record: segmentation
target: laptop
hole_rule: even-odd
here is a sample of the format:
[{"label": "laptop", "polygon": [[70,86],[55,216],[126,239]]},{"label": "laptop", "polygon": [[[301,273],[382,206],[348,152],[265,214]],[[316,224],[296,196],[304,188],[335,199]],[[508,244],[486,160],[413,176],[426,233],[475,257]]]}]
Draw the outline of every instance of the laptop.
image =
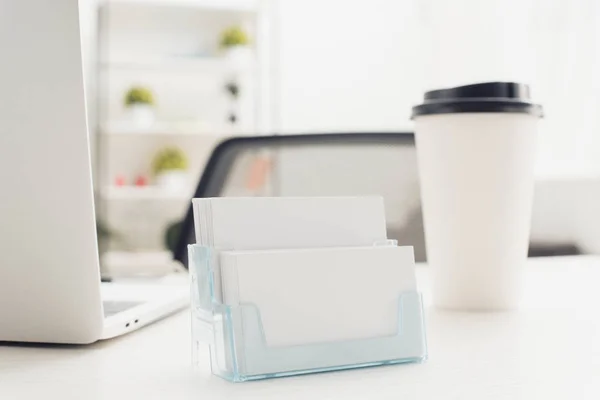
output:
[{"label": "laptop", "polygon": [[0,65],[0,341],[85,344],[125,334],[182,309],[188,305],[188,290],[185,277],[163,281],[100,284],[89,140],[87,128],[78,5],[78,0],[3,0],[0,4],[0,47],[3,53]]}]

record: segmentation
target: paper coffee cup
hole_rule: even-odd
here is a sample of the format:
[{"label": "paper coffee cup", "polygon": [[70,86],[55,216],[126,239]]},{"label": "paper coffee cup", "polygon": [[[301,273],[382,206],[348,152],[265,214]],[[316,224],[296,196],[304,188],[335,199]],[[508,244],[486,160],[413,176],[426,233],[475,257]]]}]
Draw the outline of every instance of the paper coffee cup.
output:
[{"label": "paper coffee cup", "polygon": [[520,299],[522,270],[527,256],[533,195],[537,129],[542,113],[541,105],[531,103],[528,85],[514,83],[491,82],[426,92],[423,104],[413,107],[412,117],[415,123],[415,133],[418,158],[428,263],[433,270],[433,287],[434,305],[443,308],[466,310],[503,310],[515,308]]}]

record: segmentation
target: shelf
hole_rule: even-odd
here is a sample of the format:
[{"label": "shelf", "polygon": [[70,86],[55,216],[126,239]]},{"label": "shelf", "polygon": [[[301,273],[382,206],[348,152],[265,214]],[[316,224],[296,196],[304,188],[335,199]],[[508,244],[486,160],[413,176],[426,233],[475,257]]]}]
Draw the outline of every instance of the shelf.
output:
[{"label": "shelf", "polygon": [[101,263],[103,267],[109,271],[111,277],[132,277],[140,275],[162,275],[182,270],[179,264],[175,261],[171,252],[158,250],[156,251],[109,251],[101,255]]},{"label": "shelf", "polygon": [[115,136],[193,136],[209,138],[224,138],[238,134],[233,129],[226,127],[210,127],[204,124],[184,123],[157,123],[145,129],[127,122],[116,122],[107,124],[101,128],[102,135]]},{"label": "shelf", "polygon": [[115,59],[103,60],[99,65],[105,70],[110,69],[114,70],[135,71],[143,70],[164,72],[167,71],[201,72],[206,73],[221,74],[235,72],[250,72],[256,69],[255,62],[251,59],[242,64],[234,63],[225,57],[163,56],[165,57],[156,57],[140,56],[123,59]]},{"label": "shelf", "polygon": [[242,12],[257,11],[259,3],[257,0],[101,0],[101,6],[112,5],[124,5],[147,6],[173,7],[221,10]]},{"label": "shelf", "polygon": [[192,192],[170,192],[155,186],[145,186],[141,187],[131,186],[109,186],[104,188],[101,192],[102,197],[108,200],[187,200],[191,200],[192,196]]}]

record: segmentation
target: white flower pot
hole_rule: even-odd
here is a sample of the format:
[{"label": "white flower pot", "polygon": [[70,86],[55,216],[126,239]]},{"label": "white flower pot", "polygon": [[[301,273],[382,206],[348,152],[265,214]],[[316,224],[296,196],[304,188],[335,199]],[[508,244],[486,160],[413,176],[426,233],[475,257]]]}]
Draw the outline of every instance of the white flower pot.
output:
[{"label": "white flower pot", "polygon": [[190,180],[189,175],[187,171],[179,170],[172,170],[168,171],[163,171],[156,175],[155,180],[156,184],[162,189],[170,193],[179,193],[184,192],[189,190]]},{"label": "white flower pot", "polygon": [[142,128],[148,128],[155,124],[156,118],[155,110],[153,106],[144,104],[134,104],[127,107],[128,118],[135,127]]},{"label": "white flower pot", "polygon": [[248,46],[244,46],[238,45],[229,47],[224,50],[224,56],[228,63],[234,68],[247,67],[250,63],[252,59],[252,49]]}]

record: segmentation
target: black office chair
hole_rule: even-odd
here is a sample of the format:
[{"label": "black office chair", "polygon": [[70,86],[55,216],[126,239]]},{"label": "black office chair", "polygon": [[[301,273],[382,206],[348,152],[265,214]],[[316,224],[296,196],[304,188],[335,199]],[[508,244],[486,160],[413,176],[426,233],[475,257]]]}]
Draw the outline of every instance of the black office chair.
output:
[{"label": "black office chair", "polygon": [[[215,148],[206,166],[194,196],[198,198],[234,196],[326,196],[349,195],[380,195],[384,197],[389,238],[398,240],[400,245],[414,245],[416,258],[419,262],[425,259],[425,248],[418,182],[418,172],[413,133],[396,133],[311,134],[303,135],[287,135],[233,138],[223,142]],[[187,245],[195,242],[192,210],[190,206],[182,223],[179,238],[174,248],[174,257],[187,266]]]}]

